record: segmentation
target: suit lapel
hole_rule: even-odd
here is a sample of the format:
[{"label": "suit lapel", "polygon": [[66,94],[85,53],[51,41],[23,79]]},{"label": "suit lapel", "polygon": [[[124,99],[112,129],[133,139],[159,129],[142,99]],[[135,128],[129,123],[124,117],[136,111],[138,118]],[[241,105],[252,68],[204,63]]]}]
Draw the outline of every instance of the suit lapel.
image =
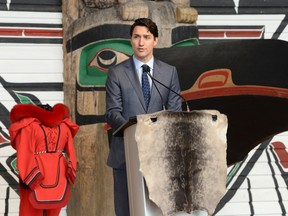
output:
[{"label": "suit lapel", "polygon": [[127,76],[131,83],[131,84],[135,90],[142,105],[145,110],[146,110],[146,107],[142,90],[140,82],[136,71],[135,70],[135,66],[132,58],[130,58],[128,62],[127,60],[127,64],[126,64],[124,69]]},{"label": "suit lapel", "polygon": [[[154,58],[154,62],[153,77],[157,80],[161,82],[161,79],[163,71],[161,71],[161,68],[159,64],[157,59]],[[159,98],[159,93],[156,88],[153,82],[152,83],[151,96],[149,105],[148,110],[150,106],[151,108],[152,106],[155,101],[158,96]],[[155,83],[158,87],[160,85],[157,85],[157,82]],[[159,90],[159,87],[158,88]],[[161,95],[161,92],[160,93]]]}]

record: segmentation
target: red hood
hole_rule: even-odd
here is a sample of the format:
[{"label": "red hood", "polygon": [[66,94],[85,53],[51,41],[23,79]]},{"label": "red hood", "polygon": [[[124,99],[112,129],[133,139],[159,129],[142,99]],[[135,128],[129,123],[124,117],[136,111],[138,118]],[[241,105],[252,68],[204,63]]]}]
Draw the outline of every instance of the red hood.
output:
[{"label": "red hood", "polygon": [[18,121],[24,118],[34,118],[38,119],[41,123],[47,126],[52,127],[59,125],[64,119],[69,117],[69,110],[67,106],[63,104],[58,104],[54,105],[51,111],[49,111],[35,105],[29,104],[18,104],[13,107],[10,113],[10,119],[11,123],[17,122]]}]

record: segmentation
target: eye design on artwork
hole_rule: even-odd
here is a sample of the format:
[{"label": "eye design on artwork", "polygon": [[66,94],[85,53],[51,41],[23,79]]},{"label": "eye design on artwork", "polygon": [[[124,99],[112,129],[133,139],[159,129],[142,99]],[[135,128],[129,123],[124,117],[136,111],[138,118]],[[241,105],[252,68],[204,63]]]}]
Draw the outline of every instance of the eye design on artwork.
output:
[{"label": "eye design on artwork", "polygon": [[92,59],[88,66],[96,67],[102,71],[107,72],[110,66],[116,65],[129,58],[130,56],[124,53],[117,50],[104,48],[106,49],[99,50]]}]

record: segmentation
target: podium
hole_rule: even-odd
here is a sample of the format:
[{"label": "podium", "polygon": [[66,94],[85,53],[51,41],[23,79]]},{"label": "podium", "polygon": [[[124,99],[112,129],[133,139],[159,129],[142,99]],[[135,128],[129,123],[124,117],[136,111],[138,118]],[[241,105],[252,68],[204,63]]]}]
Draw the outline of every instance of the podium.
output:
[{"label": "podium", "polygon": [[140,169],[140,164],[139,160],[137,144],[135,138],[136,124],[134,124],[125,129],[124,134],[125,155],[126,159],[126,163],[128,190],[129,198],[130,216],[161,216],[163,215],[159,207],[154,204],[148,197],[148,190],[144,179],[142,174],[139,169]]},{"label": "podium", "polygon": [[116,131],[114,132],[113,136],[123,136],[124,138],[125,153],[127,176],[128,192],[129,200],[130,216],[163,216],[163,215],[159,207],[149,199],[147,187],[145,181],[141,172],[140,171],[140,164],[139,160],[137,144],[135,138],[135,134],[137,123],[137,117],[132,117],[125,123]]},{"label": "podium", "polygon": [[[204,210],[211,214],[213,213],[219,201],[225,193],[226,187],[227,166],[226,161],[226,142],[227,120],[225,116],[217,111],[194,111],[189,113],[185,112],[160,111],[156,113],[140,115],[128,121],[113,134],[116,135],[123,135],[124,139],[126,163],[128,188],[130,212],[130,216],[161,216],[169,214],[177,213],[177,215],[187,215],[195,210]],[[178,149],[184,156],[176,158],[173,162],[169,162],[169,157],[174,158],[173,154],[178,156]],[[180,190],[173,191],[168,185],[173,185]],[[185,188],[180,188],[183,183],[186,184]],[[172,165],[171,169],[167,168],[167,164]],[[212,182],[208,183],[212,175],[213,177]],[[186,166],[187,161],[193,165]],[[174,170],[182,170],[180,174]],[[215,158],[209,160],[210,155]],[[147,152],[143,155],[143,149]],[[221,131],[214,131],[219,128]],[[148,153],[151,148],[151,155]],[[174,198],[173,194],[178,194]],[[215,163],[217,168],[213,167]],[[158,165],[160,171],[158,174]],[[197,140],[194,136],[198,136]],[[197,184],[197,188],[193,187]],[[193,141],[190,141],[191,136]]]}]

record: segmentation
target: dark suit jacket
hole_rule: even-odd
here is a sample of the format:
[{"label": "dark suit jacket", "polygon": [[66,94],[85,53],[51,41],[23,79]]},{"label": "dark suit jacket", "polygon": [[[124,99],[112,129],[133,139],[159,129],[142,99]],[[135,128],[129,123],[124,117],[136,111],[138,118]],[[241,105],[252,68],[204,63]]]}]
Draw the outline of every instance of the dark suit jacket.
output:
[{"label": "dark suit jacket", "polygon": [[[133,59],[132,57],[127,60],[109,69],[106,85],[106,121],[111,126],[114,131],[132,117],[134,117],[140,114],[151,113],[163,110],[161,97],[153,84],[152,86],[151,93],[151,97],[148,109],[147,111],[146,108],[140,82],[134,65]],[[161,61],[155,58],[154,59],[153,77],[176,92],[180,93],[180,87],[176,68]],[[126,165],[125,160],[124,144],[123,137],[117,137],[113,136],[111,142],[111,146],[108,158],[108,165],[114,168],[124,169]],[[168,89],[156,83],[167,109],[174,111],[181,111],[182,98],[177,95]]]}]

